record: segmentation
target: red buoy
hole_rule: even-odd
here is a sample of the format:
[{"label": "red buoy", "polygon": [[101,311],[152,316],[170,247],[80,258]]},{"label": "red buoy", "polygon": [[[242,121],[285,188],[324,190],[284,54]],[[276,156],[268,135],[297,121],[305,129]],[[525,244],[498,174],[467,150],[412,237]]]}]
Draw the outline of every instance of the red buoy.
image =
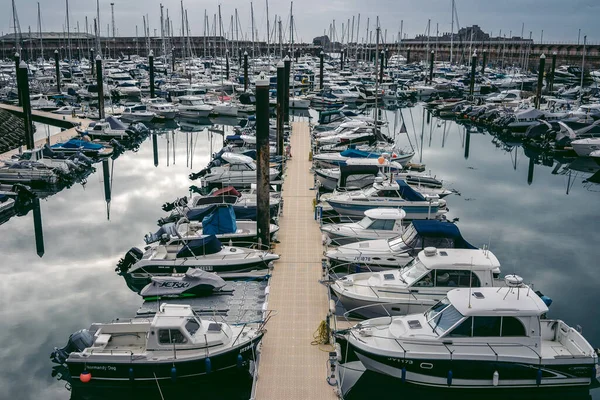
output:
[{"label": "red buoy", "polygon": [[90,373],[87,371],[83,371],[80,375],[80,380],[82,383],[86,383],[90,382],[90,381],[92,377],[91,373]]}]

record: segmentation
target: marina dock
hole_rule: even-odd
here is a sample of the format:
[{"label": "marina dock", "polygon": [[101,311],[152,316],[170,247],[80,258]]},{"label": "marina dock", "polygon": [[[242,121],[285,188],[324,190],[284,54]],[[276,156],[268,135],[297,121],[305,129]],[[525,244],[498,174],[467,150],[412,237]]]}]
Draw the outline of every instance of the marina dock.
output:
[{"label": "marina dock", "polygon": [[279,241],[276,250],[281,256],[274,269],[271,284],[269,308],[278,312],[268,323],[268,334],[263,339],[255,400],[336,399],[335,388],[325,381],[328,356],[327,348],[310,344],[315,340],[313,335],[328,313],[327,289],[318,282],[321,277],[321,235],[318,224],[314,220],[312,201],[314,197],[313,176],[310,170],[312,165],[308,158],[310,148],[310,129],[308,121],[292,122],[291,143],[293,158],[289,160],[286,179],[283,187],[284,209],[280,222]]},{"label": "marina dock", "polygon": [[[91,120],[74,117],[67,115],[62,115],[36,110],[32,110],[32,118],[34,122],[36,122],[58,127],[66,129],[65,130],[51,136],[49,145],[68,140],[78,135],[75,129],[76,126],[80,126],[85,129],[90,124]],[[21,107],[4,104],[0,104],[0,108],[10,112],[20,117],[24,116]],[[13,155],[19,153],[19,149],[17,148],[10,151],[0,154],[0,158],[9,158]],[[47,142],[47,138],[43,138],[35,141],[35,147],[43,146]]]}]

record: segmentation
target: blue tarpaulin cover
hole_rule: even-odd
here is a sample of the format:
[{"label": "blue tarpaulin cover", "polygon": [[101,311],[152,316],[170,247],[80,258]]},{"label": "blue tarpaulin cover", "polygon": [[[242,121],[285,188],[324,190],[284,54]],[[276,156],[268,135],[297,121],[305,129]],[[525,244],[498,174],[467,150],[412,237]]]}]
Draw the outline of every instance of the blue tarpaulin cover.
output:
[{"label": "blue tarpaulin cover", "polygon": [[72,139],[68,141],[63,143],[58,143],[50,147],[56,149],[64,148],[67,149],[73,149],[82,148],[88,150],[101,150],[104,146],[100,144],[96,144],[76,139]]},{"label": "blue tarpaulin cover", "polygon": [[396,180],[399,185],[399,192],[404,200],[411,201],[426,201],[426,200],[423,196],[423,195],[417,192],[412,188],[403,180]]},{"label": "blue tarpaulin cover", "polygon": [[212,213],[203,218],[202,223],[203,234],[208,235],[213,235],[230,233],[234,233],[237,229],[235,213],[232,206],[227,206],[225,207],[219,207]]},{"label": "blue tarpaulin cover", "polygon": [[192,240],[177,253],[176,258],[192,257],[197,256],[207,255],[214,254],[220,251],[222,247],[221,242],[214,235],[210,235],[199,239]]},{"label": "blue tarpaulin cover", "polygon": [[340,153],[341,156],[353,158],[377,158],[382,154],[376,153],[368,152],[356,149],[350,148],[346,150],[345,150]]},{"label": "blue tarpaulin cover", "polygon": [[450,238],[454,240],[454,248],[477,249],[477,248],[466,241],[462,236],[458,227],[452,222],[433,220],[413,220],[412,223],[415,229],[421,237],[427,237]]}]

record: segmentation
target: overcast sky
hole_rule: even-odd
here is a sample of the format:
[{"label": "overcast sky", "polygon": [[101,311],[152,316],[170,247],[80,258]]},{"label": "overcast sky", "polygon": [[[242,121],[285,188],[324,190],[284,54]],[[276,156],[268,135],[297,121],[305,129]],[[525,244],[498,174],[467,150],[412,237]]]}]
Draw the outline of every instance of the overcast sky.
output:
[{"label": "overcast sky", "polygon": [[[524,22],[526,38],[532,30],[534,41],[539,42],[543,30],[544,41],[562,41],[577,42],[579,28],[582,42],[584,34],[588,36],[588,43],[600,43],[600,25],[597,21],[600,11],[600,0],[455,0],[460,27],[477,24],[486,32],[497,36],[502,29],[502,34],[519,36]],[[426,32],[428,19],[431,19],[431,34],[435,36],[437,23],[441,32],[449,32],[451,28],[451,0],[304,0],[295,2],[293,11],[297,35],[302,42],[311,41],[314,36],[322,35],[335,18],[338,35],[342,32],[342,24],[347,25],[348,18],[355,16],[355,31],[361,14],[359,37],[365,37],[368,17],[372,28],[379,15],[383,36],[387,28],[388,43],[399,32],[401,20],[404,20],[404,31],[409,37]],[[119,36],[134,36],[137,24],[140,36],[144,33],[142,15],[148,14],[151,34],[160,27],[160,0],[115,0],[115,25]],[[192,35],[202,35],[204,28],[204,9],[208,13],[212,30],[213,15],[218,13],[218,1],[193,1],[184,1]],[[66,9],[65,0],[40,0],[43,31],[62,31],[66,23]],[[229,0],[221,3],[221,12],[224,30],[230,32],[231,17],[237,7],[242,32],[250,37],[251,33],[250,0]],[[70,0],[70,23],[72,31],[76,32],[76,24],[80,22],[80,31],[85,32],[85,16],[91,25],[96,13],[96,0]],[[37,0],[16,0],[17,12],[22,32],[37,30]],[[269,5],[271,27],[275,16],[281,16],[283,29],[289,31],[290,2],[270,0]],[[253,1],[255,26],[260,40],[266,40],[266,1]],[[168,9],[177,36],[181,29],[181,8],[179,0],[163,0],[165,16]],[[3,12],[0,28],[4,33],[12,32],[11,0],[0,0]],[[100,0],[100,22],[102,35],[106,35],[107,27],[111,20],[110,5],[111,0]]]}]

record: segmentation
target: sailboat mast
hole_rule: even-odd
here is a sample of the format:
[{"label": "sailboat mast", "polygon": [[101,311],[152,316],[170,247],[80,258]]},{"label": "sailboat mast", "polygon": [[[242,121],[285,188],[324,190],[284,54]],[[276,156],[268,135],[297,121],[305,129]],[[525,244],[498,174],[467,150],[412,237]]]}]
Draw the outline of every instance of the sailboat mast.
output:
[{"label": "sailboat mast", "polygon": [[290,51],[292,58],[293,56],[293,47],[294,43],[293,24],[293,2],[292,0],[290,7],[290,35],[291,41]]},{"label": "sailboat mast", "polygon": [[101,51],[100,30],[100,26],[101,28],[100,21],[100,15],[99,0],[96,0],[97,4],[97,13],[95,30],[96,34],[96,45],[98,53],[96,54],[101,55]]},{"label": "sailboat mast", "polygon": [[451,13],[452,15],[451,30],[451,34],[450,53],[450,64],[452,64],[453,58],[453,48],[454,28],[454,9],[455,5],[454,0],[452,0],[452,9]]},{"label": "sailboat mast", "polygon": [[269,7],[268,0],[266,0],[266,9],[267,29],[267,55],[271,54],[270,53],[270,28],[269,11]]},{"label": "sailboat mast", "polygon": [[255,37],[254,18],[253,8],[253,4],[251,1],[251,28],[252,32],[251,36],[252,40],[252,57],[254,60],[255,54]]},{"label": "sailboat mast", "polygon": [[183,1],[180,2],[181,8],[181,36],[182,52],[183,64],[184,74],[185,72],[186,49],[185,36],[185,16],[183,4]]},{"label": "sailboat mast", "polygon": [[[38,17],[38,30],[40,42],[40,47],[41,57],[43,61],[44,59],[43,41],[42,36],[42,24],[41,19],[40,4],[38,1],[37,5]],[[86,19],[87,21],[87,16]]]},{"label": "sailboat mast", "polygon": [[71,45],[70,30],[69,9],[69,5],[68,0],[65,0],[66,4],[66,14],[67,34],[67,40],[68,50],[69,64],[71,67],[72,62]]},{"label": "sailboat mast", "polygon": [[13,25],[15,40],[15,46],[16,52],[20,54],[20,44],[19,37],[17,31],[17,18],[15,1],[13,0],[12,1]]}]

